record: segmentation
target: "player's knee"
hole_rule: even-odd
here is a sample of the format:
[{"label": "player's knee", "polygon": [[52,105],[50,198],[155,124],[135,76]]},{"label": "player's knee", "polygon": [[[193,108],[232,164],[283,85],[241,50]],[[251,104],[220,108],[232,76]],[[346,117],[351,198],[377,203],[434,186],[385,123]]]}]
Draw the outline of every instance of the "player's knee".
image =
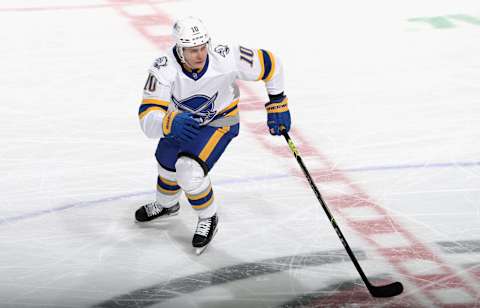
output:
[{"label": "player's knee", "polygon": [[196,190],[200,188],[205,183],[206,177],[203,169],[198,162],[193,159],[189,157],[181,156],[177,161],[175,165],[178,185],[186,192],[191,192]]}]

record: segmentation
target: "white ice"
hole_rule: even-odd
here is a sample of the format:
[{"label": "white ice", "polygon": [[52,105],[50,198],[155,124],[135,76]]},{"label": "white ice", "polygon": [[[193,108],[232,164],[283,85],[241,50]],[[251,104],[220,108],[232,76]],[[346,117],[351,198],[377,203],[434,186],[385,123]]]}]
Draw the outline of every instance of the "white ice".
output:
[{"label": "white ice", "polygon": [[[294,1],[113,1],[3,0],[0,6],[0,246],[0,307],[315,307],[343,305],[347,307],[426,307],[456,304],[480,308],[480,46],[480,3],[476,1]],[[262,142],[288,150],[283,138],[269,136],[266,129],[253,130],[250,124],[265,122],[264,110],[247,110],[247,104],[261,105],[267,97],[260,84],[245,83],[241,86],[255,94],[255,99],[241,102],[242,129],[211,173],[220,217],[220,230],[209,248],[198,257],[190,244],[197,218],[183,196],[180,215],[167,221],[138,224],[132,217],[138,207],[154,198],[156,171],[154,156],[156,141],[145,138],[138,127],[137,112],[148,67],[161,51],[132,22],[152,13],[173,19],[191,14],[203,18],[216,42],[234,42],[270,50],[283,59],[293,124],[292,139],[307,141],[298,150],[312,149],[323,156],[305,154],[307,169],[334,168],[348,181],[335,186],[316,177],[319,189],[327,195],[362,191],[387,215],[399,232],[367,235],[352,227],[352,222],[378,218],[379,212],[370,208],[330,208],[368,277],[405,283],[404,294],[393,299],[371,299],[293,157],[279,155],[263,146]],[[418,253],[418,258],[402,260],[403,271],[394,265],[395,255],[383,256],[377,247],[402,247],[414,240],[433,254],[434,262]],[[447,273],[443,281],[421,281],[415,276]],[[151,30],[168,35],[169,26],[161,25]]]}]

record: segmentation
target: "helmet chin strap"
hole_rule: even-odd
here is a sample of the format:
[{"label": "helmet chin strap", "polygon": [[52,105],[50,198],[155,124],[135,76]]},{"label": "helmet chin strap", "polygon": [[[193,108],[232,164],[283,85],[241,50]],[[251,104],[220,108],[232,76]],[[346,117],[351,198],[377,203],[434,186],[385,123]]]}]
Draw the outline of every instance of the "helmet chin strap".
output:
[{"label": "helmet chin strap", "polygon": [[184,57],[183,51],[183,47],[181,47],[177,45],[176,46],[176,50],[180,60],[181,60],[182,64],[185,64],[186,62],[185,58]]},{"label": "helmet chin strap", "polygon": [[186,66],[190,69],[193,70],[194,68],[186,59],[183,52],[183,47],[180,47],[176,46],[177,53],[182,64]]},{"label": "helmet chin strap", "polygon": [[188,70],[193,71],[198,69],[195,68],[184,58],[182,62],[182,65],[186,67]]}]

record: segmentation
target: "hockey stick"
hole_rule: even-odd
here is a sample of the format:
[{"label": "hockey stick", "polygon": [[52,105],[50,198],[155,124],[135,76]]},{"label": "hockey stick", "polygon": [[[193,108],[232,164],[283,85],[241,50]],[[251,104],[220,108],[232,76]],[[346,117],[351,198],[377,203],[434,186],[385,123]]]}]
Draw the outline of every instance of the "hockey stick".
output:
[{"label": "hockey stick", "polygon": [[295,157],[302,170],[321,205],[342,243],[354,265],[357,270],[370,293],[374,297],[392,297],[400,294],[403,290],[403,285],[399,282],[394,282],[390,284],[382,286],[375,286],[371,284],[362,269],[359,263],[348,244],[345,238],[328,208],[304,163],[294,143],[286,131],[284,126],[280,126],[280,132],[285,138],[291,151]]}]

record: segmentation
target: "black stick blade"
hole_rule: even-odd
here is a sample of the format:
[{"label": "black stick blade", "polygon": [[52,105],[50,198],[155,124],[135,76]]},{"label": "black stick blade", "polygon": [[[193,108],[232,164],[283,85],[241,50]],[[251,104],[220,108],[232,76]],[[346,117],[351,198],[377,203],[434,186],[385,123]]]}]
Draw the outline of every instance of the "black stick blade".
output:
[{"label": "black stick blade", "polygon": [[403,292],[403,285],[399,282],[395,282],[384,286],[375,286],[371,285],[367,287],[373,297],[380,297],[380,298],[397,296]]}]

